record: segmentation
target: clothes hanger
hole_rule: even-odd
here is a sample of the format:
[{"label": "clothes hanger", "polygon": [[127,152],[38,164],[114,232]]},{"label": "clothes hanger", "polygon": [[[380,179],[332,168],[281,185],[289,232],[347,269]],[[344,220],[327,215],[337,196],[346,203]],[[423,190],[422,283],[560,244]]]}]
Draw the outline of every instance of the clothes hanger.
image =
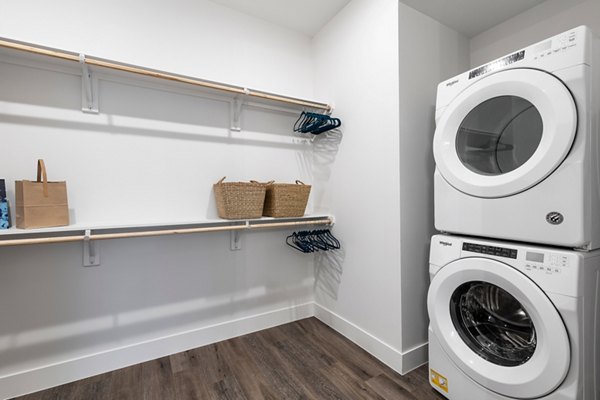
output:
[{"label": "clothes hanger", "polygon": [[295,232],[286,237],[286,244],[295,249],[305,253],[310,253],[321,250],[322,251],[336,250],[341,248],[340,243],[333,235],[329,229],[321,230],[303,231]]}]

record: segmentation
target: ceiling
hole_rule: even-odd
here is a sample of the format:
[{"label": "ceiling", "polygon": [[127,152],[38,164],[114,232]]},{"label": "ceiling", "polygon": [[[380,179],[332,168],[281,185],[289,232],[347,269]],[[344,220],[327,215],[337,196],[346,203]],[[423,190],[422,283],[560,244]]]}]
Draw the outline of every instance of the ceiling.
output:
[{"label": "ceiling", "polygon": [[[405,4],[425,14],[470,38],[475,36],[545,1],[546,0],[399,0]],[[211,1],[270,22],[280,25],[312,37],[352,0],[211,0]]]},{"label": "ceiling", "polygon": [[260,0],[211,0],[212,2],[220,4],[242,12],[305,34],[312,37],[343,8],[348,4],[351,0]]},{"label": "ceiling", "polygon": [[546,0],[400,0],[405,4],[429,16],[447,26],[471,38],[545,1]]}]

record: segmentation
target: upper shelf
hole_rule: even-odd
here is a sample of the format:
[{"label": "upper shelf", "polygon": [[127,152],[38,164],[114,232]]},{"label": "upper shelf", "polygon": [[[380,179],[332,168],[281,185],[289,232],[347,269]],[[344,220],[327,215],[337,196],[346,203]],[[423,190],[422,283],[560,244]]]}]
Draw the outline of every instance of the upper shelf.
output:
[{"label": "upper shelf", "polygon": [[333,109],[329,104],[303,99],[285,96],[258,90],[181,75],[118,62],[68,51],[50,48],[37,45],[0,38],[0,47],[38,55],[51,57],[72,62],[81,63],[84,68],[89,65],[154,78],[177,82],[229,94],[235,96],[245,96],[263,101],[319,110],[329,112]]}]

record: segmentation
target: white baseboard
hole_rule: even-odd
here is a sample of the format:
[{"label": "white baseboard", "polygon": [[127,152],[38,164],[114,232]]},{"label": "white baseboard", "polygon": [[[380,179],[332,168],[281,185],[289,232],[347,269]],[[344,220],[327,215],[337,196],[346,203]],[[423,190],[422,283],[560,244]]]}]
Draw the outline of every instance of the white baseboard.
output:
[{"label": "white baseboard", "polygon": [[428,356],[428,345],[425,343],[410,350],[404,353],[386,343],[349,321],[322,306],[315,304],[314,308],[316,318],[332,328],[399,373],[404,374],[427,362]]},{"label": "white baseboard", "polygon": [[110,371],[224,340],[302,319],[314,316],[314,302],[306,303],[230,321],[130,345],[53,364],[0,377],[0,398],[6,399],[34,392]]}]

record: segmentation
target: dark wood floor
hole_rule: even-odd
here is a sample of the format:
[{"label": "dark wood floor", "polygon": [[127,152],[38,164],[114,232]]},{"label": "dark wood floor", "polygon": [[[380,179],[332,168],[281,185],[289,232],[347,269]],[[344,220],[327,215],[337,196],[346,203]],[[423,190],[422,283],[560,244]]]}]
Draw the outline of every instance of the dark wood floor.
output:
[{"label": "dark wood floor", "polygon": [[108,399],[180,400],[263,399],[267,400],[298,399],[326,400],[330,399],[427,400],[439,400],[444,398],[429,387],[427,366],[422,367],[404,376],[399,375],[354,344],[316,319],[310,318],[136,365],[18,398],[20,400],[85,400]]}]

